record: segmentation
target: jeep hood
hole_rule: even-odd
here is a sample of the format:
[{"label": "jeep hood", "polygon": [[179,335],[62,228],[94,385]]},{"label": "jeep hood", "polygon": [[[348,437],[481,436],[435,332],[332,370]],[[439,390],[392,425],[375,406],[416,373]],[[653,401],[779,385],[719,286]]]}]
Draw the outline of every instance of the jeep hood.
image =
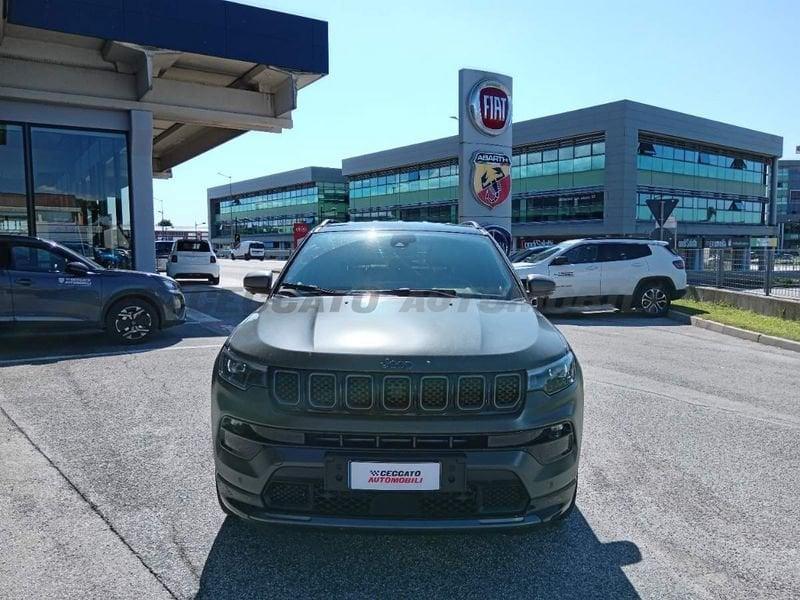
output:
[{"label": "jeep hood", "polygon": [[[298,361],[320,368],[328,361],[349,363],[351,369],[355,357],[373,358],[359,368],[370,370],[375,359],[398,357],[413,362],[415,370],[425,370],[426,365],[437,371],[436,361],[419,359],[453,357],[454,363],[449,369],[458,367],[497,370],[524,368],[560,357],[568,350],[563,337],[542,315],[526,302],[436,298],[407,298],[387,296],[271,298],[232,332],[229,343],[233,350],[271,364],[288,366]],[[497,362],[494,368],[487,362]]]}]

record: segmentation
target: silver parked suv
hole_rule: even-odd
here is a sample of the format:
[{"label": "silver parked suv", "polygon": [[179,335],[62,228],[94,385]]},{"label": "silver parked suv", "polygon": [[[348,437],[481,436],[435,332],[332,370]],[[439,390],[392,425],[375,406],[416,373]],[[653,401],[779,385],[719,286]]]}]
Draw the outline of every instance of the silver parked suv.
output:
[{"label": "silver parked suv", "polygon": [[584,407],[581,367],[564,337],[529,301],[553,291],[554,281],[533,275],[524,286],[492,238],[478,226],[423,223],[375,222],[331,224],[317,227],[303,242],[273,286],[268,273],[247,275],[244,288],[268,295],[265,304],[241,323],[226,342],[215,363],[212,387],[212,421],[218,499],[224,512],[254,521],[328,526],[423,529],[496,528],[516,527],[565,519],[575,504]]}]

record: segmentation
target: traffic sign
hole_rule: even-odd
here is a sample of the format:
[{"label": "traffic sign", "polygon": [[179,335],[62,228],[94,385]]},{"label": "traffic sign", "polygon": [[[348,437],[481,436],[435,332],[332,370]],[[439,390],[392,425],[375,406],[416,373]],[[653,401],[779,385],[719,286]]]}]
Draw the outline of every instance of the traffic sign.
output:
[{"label": "traffic sign", "polygon": [[662,226],[672,213],[680,201],[676,198],[662,199],[656,199],[655,198],[647,200],[647,204],[651,211],[658,225]]}]

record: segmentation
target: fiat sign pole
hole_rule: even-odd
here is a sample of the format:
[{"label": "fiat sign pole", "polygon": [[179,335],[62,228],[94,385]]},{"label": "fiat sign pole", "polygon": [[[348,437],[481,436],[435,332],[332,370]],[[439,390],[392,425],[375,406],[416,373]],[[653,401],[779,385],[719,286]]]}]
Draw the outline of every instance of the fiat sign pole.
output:
[{"label": "fiat sign pole", "polygon": [[512,79],[504,75],[462,68],[459,72],[459,217],[461,221],[476,221],[487,229],[506,252],[511,250],[512,179],[511,174],[512,140]]}]

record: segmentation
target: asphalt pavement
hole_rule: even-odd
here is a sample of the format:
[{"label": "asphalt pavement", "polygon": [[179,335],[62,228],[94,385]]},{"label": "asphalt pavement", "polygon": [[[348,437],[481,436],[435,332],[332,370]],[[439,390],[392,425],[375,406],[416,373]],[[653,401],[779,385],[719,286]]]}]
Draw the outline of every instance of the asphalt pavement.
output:
[{"label": "asphalt pavement", "polygon": [[796,501],[800,487],[800,355],[668,321],[627,315],[599,314],[554,319],[571,343],[583,365],[586,387],[585,426],[577,509],[566,524],[518,534],[413,535],[322,531],[246,525],[221,513],[215,499],[208,396],[212,363],[229,329],[260,302],[241,293],[232,274],[230,285],[185,287],[195,320],[134,351],[107,346],[101,337],[89,335],[70,338],[0,339],[0,597],[19,598],[298,598],[331,597],[594,598],[800,598],[800,510]]}]

